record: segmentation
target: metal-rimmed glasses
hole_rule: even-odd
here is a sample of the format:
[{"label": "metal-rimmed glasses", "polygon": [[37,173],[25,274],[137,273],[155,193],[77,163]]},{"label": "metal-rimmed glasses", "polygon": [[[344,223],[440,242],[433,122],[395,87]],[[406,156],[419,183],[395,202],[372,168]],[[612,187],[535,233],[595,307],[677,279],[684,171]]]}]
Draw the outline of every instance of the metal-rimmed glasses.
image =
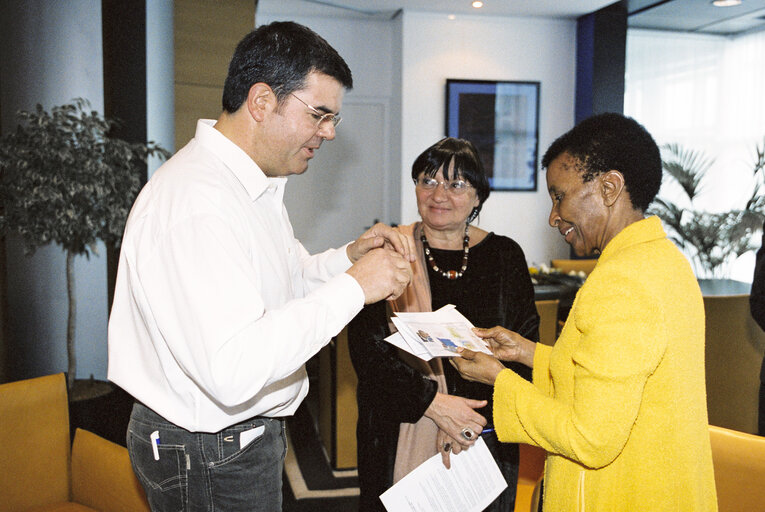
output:
[{"label": "metal-rimmed glasses", "polygon": [[446,192],[453,195],[461,195],[467,192],[472,186],[470,183],[462,179],[440,181],[432,177],[427,176],[423,176],[414,180],[415,185],[420,188],[427,191],[434,191],[439,185],[443,187]]},{"label": "metal-rimmed glasses", "polygon": [[312,115],[316,121],[317,128],[326,122],[331,122],[335,128],[338,126],[342,120],[341,116],[337,115],[333,113],[322,113],[317,109],[311,105],[307,103],[301,99],[293,93],[289,93],[299,101],[305,105],[308,109],[312,111]]}]

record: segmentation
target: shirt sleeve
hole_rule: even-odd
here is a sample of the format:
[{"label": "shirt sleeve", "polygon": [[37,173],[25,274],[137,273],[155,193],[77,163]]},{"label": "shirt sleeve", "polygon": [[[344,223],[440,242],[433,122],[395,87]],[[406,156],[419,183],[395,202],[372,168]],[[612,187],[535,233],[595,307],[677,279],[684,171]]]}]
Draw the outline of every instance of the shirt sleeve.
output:
[{"label": "shirt sleeve", "polygon": [[[233,407],[246,403],[267,386],[278,386],[280,380],[293,374],[333,336],[337,334],[363,306],[364,298],[362,289],[351,276],[340,271],[349,264],[343,249],[324,253],[316,257],[307,257],[301,246],[294,255],[294,248],[289,249],[287,256],[303,264],[303,272],[311,281],[311,291],[299,298],[282,297],[284,290],[264,290],[273,297],[263,297],[263,273],[253,264],[252,255],[225,221],[211,216],[190,218],[167,230],[167,234],[152,243],[155,247],[148,253],[139,251],[140,259],[133,262],[134,279],[140,281],[140,293],[146,295],[135,300],[144,303],[143,314],[151,317],[159,332],[154,337],[164,343],[183,372],[214,400],[227,407]],[[267,245],[279,240],[265,240],[256,258],[265,258],[264,268],[272,268],[275,275],[268,278],[281,280],[287,289],[299,287],[292,275],[285,275],[283,262],[268,260],[283,257],[282,252]],[[283,304],[278,307],[266,307],[270,304]]]},{"label": "shirt sleeve", "polygon": [[309,293],[319,287],[323,285],[333,277],[347,270],[353,265],[347,255],[347,247],[350,243],[336,249],[332,249],[313,255],[309,254],[299,241],[295,239],[295,243],[299,250],[302,269],[302,274],[305,293]]},{"label": "shirt sleeve", "polygon": [[[544,380],[543,367],[536,368],[546,357],[545,351],[535,355],[534,382],[540,386],[529,384],[510,371],[501,372],[495,384],[495,423],[500,440],[525,442],[539,445],[548,452],[559,454],[592,468],[601,467],[613,461],[626,443],[639,410],[646,381],[658,365],[666,349],[666,338],[656,326],[663,325],[662,312],[637,280],[624,279],[617,281],[603,276],[608,282],[598,283],[581,290],[574,320],[581,336],[573,354],[573,396],[564,402],[551,396],[542,387]],[[642,320],[646,318],[656,319],[650,323]]]}]

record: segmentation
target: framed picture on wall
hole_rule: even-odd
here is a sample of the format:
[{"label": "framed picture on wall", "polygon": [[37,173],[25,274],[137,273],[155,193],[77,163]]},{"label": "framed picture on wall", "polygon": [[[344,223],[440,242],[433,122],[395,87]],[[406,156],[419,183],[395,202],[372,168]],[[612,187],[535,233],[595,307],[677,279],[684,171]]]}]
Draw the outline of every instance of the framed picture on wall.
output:
[{"label": "framed picture on wall", "polygon": [[446,79],[446,136],[469,139],[477,148],[487,173],[492,190],[521,191],[537,191],[538,133],[540,82],[501,81]]}]

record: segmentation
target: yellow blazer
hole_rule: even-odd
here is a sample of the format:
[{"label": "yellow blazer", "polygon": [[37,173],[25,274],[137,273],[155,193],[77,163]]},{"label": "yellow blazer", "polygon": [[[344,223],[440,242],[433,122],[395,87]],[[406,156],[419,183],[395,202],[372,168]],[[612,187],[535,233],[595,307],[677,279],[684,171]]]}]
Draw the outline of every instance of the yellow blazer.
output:
[{"label": "yellow blazer", "polygon": [[565,326],[553,348],[538,343],[535,351],[532,384],[506,369],[496,379],[494,394],[494,422],[500,441],[538,445],[548,452],[545,471],[544,504],[545,511],[715,511],[717,507],[706,405],[704,354],[704,307],[699,287],[686,259],[668,239],[657,216],[631,224],[606,245],[595,268],[577,294]]}]

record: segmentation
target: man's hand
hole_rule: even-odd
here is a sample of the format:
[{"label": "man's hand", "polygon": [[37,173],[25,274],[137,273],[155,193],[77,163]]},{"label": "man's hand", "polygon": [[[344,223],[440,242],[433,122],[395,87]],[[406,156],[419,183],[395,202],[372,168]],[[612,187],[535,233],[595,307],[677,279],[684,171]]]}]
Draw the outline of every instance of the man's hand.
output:
[{"label": "man's hand", "polygon": [[370,304],[385,299],[394,299],[400,296],[408,285],[412,276],[411,264],[398,252],[384,248],[379,248],[369,251],[356,261],[353,266],[345,272],[355,278],[362,288],[365,296],[365,304]]},{"label": "man's hand", "polygon": [[536,343],[525,338],[514,332],[500,326],[496,326],[488,329],[474,328],[473,331],[479,337],[487,341],[495,357],[501,360],[510,362],[517,361],[529,367],[533,367],[533,359],[536,346]]},{"label": "man's hand", "polygon": [[397,230],[387,225],[381,223],[377,223],[364,233],[354,242],[347,246],[347,254],[352,263],[356,263],[363,256],[373,249],[384,247],[397,252],[409,262],[415,262],[415,250],[413,238],[404,235]]},{"label": "man's hand", "polygon": [[453,367],[467,380],[478,382],[493,386],[497,376],[505,367],[499,360],[492,356],[481,352],[475,352],[465,349],[458,349],[460,356],[449,359]]}]

